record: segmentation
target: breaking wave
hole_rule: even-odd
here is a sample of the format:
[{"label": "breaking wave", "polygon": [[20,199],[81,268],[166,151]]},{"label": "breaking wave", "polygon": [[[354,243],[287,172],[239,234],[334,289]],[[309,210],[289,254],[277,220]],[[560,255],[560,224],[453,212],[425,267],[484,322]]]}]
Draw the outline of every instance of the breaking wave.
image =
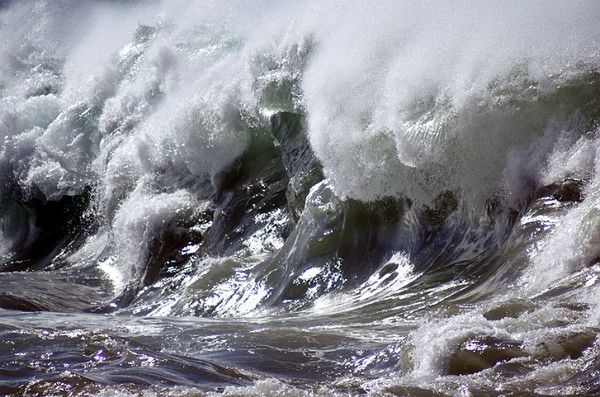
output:
[{"label": "breaking wave", "polygon": [[434,395],[595,395],[599,390],[600,196],[600,7],[595,1],[453,2],[380,1],[376,3],[244,1],[27,1],[0,2],[0,330],[7,347],[0,347],[0,393],[16,395],[114,395],[210,393],[253,395],[357,394]]}]

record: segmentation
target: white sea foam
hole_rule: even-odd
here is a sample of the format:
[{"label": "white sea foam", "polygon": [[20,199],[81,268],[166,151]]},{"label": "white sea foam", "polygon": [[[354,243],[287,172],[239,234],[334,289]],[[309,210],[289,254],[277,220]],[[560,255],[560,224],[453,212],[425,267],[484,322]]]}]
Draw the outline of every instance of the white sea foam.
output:
[{"label": "white sea foam", "polygon": [[[587,177],[596,152],[592,136],[581,137],[586,131],[585,114],[577,112],[583,103],[571,98],[562,107],[541,101],[597,68],[600,55],[600,9],[595,1],[544,1],[497,3],[471,1],[422,3],[407,1],[382,1],[375,4],[312,0],[301,5],[271,1],[231,1],[226,6],[193,0],[125,2],[38,1],[14,3],[0,11],[0,136],[3,140],[0,156],[1,177],[14,179],[25,192],[36,190],[50,200],[81,193],[87,186],[94,186],[94,206],[117,247],[123,240],[136,249],[123,267],[126,278],[139,267],[140,253],[156,224],[168,222],[178,210],[188,211],[213,192],[215,176],[239,157],[249,144],[252,131],[269,126],[268,116],[279,109],[306,112],[309,140],[336,194],[368,200],[384,195],[404,195],[419,203],[430,203],[442,190],[453,190],[480,203],[499,193],[519,201],[531,186],[546,184],[576,172]],[[591,183],[585,205],[572,211],[572,220],[564,220],[534,261],[541,277],[549,275],[540,264],[567,255],[555,269],[591,259],[598,254],[594,220],[596,182]],[[272,98],[271,90],[290,84],[291,98]]]},{"label": "white sea foam", "polygon": [[[281,293],[284,306],[304,311],[273,324],[295,331],[306,326],[360,335],[339,349],[299,346],[308,362],[314,348],[325,369],[330,356],[370,379],[394,367],[385,386],[400,384],[431,389],[436,382],[459,382],[458,394],[468,395],[467,383],[512,385],[494,370],[462,377],[446,377],[449,360],[465,341],[484,336],[515,343],[529,356],[517,390],[567,380],[598,348],[598,340],[580,342],[581,359],[564,355],[559,341],[599,326],[600,190],[599,128],[590,124],[596,105],[600,56],[600,9],[597,0],[443,1],[382,0],[377,2],[307,1],[299,3],[272,0],[212,2],[198,0],[92,1],[62,0],[13,1],[0,9],[0,186],[18,187],[25,201],[30,193],[51,200],[78,195],[91,186],[94,234],[62,258],[82,268],[95,265],[114,284],[114,295],[141,287],[154,243],[180,223],[195,221],[215,191],[220,173],[241,157],[255,135],[270,129],[270,116],[282,110],[304,114],[307,136],[327,179],[311,190],[306,209],[287,243],[283,238],[289,219],[283,207],[252,217],[255,227],[235,253],[215,254],[196,240],[178,248],[185,264],[156,291],[143,290],[152,302],[130,310],[158,316],[210,315],[218,317],[271,315],[280,309],[272,294]],[[570,178],[582,181],[581,203],[554,203],[520,219],[515,246],[504,246],[504,234],[511,234],[512,216],[494,218],[495,198],[520,210],[539,188]],[[369,213],[353,225],[343,197],[371,200],[388,195],[408,197],[412,205],[399,224],[371,232]],[[377,239],[411,243],[388,245],[369,275],[354,273],[344,238],[368,244]],[[456,193],[460,210],[421,229],[422,208],[448,189]],[[271,378],[250,386],[226,387],[223,394],[309,395]],[[474,224],[461,230],[462,215],[477,205],[488,210],[465,214]],[[355,390],[390,392],[360,380]],[[191,231],[203,237],[212,222],[207,222]],[[12,249],[7,237],[0,241],[0,255]],[[495,320],[486,310],[504,311],[515,311]],[[503,270],[478,283],[489,267]],[[381,348],[378,333],[396,346]],[[225,339],[252,334],[250,327]],[[380,252],[365,251],[365,263]],[[365,222],[369,239],[359,239]],[[349,238],[346,227],[360,230]],[[281,292],[296,280],[295,290]],[[518,261],[510,250],[520,249]]]},{"label": "white sea foam", "polygon": [[[237,112],[259,116],[258,101],[269,81],[301,77],[301,104],[308,112],[310,140],[338,194],[366,199],[398,192],[426,202],[441,191],[450,188],[488,194],[498,188],[510,150],[528,144],[543,133],[543,127],[526,124],[513,107],[497,108],[506,90],[531,85],[531,98],[550,92],[566,80],[597,64],[599,31],[596,26],[598,10],[593,1],[497,4],[463,1],[449,5],[383,1],[376,4],[342,4],[334,2],[308,2],[303,8],[267,1],[223,7],[191,1],[123,3],[34,2],[8,8],[3,14],[3,32],[20,35],[25,45],[15,47],[15,40],[4,40],[2,56],[5,60],[21,59],[29,63],[6,62],[1,78],[16,102],[34,85],[47,81],[49,72],[62,92],[62,113],[45,132],[31,157],[36,158],[24,183],[42,185],[42,191],[51,197],[72,192],[65,186],[89,183],[86,166],[99,154],[98,145],[110,146],[113,131],[130,131],[151,152],[155,146],[160,152],[140,154],[155,165],[181,167],[194,176],[217,173],[243,150],[248,135],[236,130]],[[74,126],[77,117],[98,125],[101,136],[93,137]],[[302,48],[312,42],[308,60],[289,48]],[[18,124],[25,126],[35,123],[27,113],[19,113]],[[134,34],[141,23],[157,31]],[[56,104],[48,104],[42,114],[56,113]],[[35,28],[29,32],[21,27],[24,17]],[[86,116],[87,109],[99,107],[100,114]],[[54,176],[42,182],[44,172]],[[357,179],[357,167],[365,177]],[[42,70],[51,62],[52,70]]]}]

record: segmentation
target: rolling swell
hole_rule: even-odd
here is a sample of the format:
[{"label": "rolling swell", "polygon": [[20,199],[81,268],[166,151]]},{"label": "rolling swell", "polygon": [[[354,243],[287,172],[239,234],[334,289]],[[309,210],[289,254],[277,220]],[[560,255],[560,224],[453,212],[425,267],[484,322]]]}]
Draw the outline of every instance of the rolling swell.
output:
[{"label": "rolling swell", "polygon": [[4,136],[0,158],[2,238],[0,244],[0,393],[18,395],[248,394],[537,395],[594,395],[598,390],[598,284],[600,267],[598,237],[598,123],[600,104],[598,5],[584,1],[566,7],[558,2],[485,6],[463,2],[431,8],[406,2],[348,6],[326,2],[295,5],[234,2],[229,7],[193,2],[65,2],[14,2],[0,8],[0,131]]}]

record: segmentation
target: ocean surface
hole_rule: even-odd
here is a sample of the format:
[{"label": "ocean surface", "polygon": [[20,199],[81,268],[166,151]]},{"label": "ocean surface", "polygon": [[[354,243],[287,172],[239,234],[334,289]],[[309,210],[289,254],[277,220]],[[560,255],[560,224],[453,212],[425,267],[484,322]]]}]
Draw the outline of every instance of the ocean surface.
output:
[{"label": "ocean surface", "polygon": [[600,4],[597,0],[459,1],[93,0],[0,0],[0,396],[94,396],[600,396]]}]

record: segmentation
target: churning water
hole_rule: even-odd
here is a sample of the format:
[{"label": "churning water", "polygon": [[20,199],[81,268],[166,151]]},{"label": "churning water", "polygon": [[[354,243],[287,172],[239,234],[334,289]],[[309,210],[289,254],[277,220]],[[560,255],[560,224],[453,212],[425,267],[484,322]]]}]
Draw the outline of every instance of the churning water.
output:
[{"label": "churning water", "polygon": [[130,396],[263,395],[535,396],[600,394],[600,5],[597,1],[378,1],[13,0],[0,3],[0,395]]}]

